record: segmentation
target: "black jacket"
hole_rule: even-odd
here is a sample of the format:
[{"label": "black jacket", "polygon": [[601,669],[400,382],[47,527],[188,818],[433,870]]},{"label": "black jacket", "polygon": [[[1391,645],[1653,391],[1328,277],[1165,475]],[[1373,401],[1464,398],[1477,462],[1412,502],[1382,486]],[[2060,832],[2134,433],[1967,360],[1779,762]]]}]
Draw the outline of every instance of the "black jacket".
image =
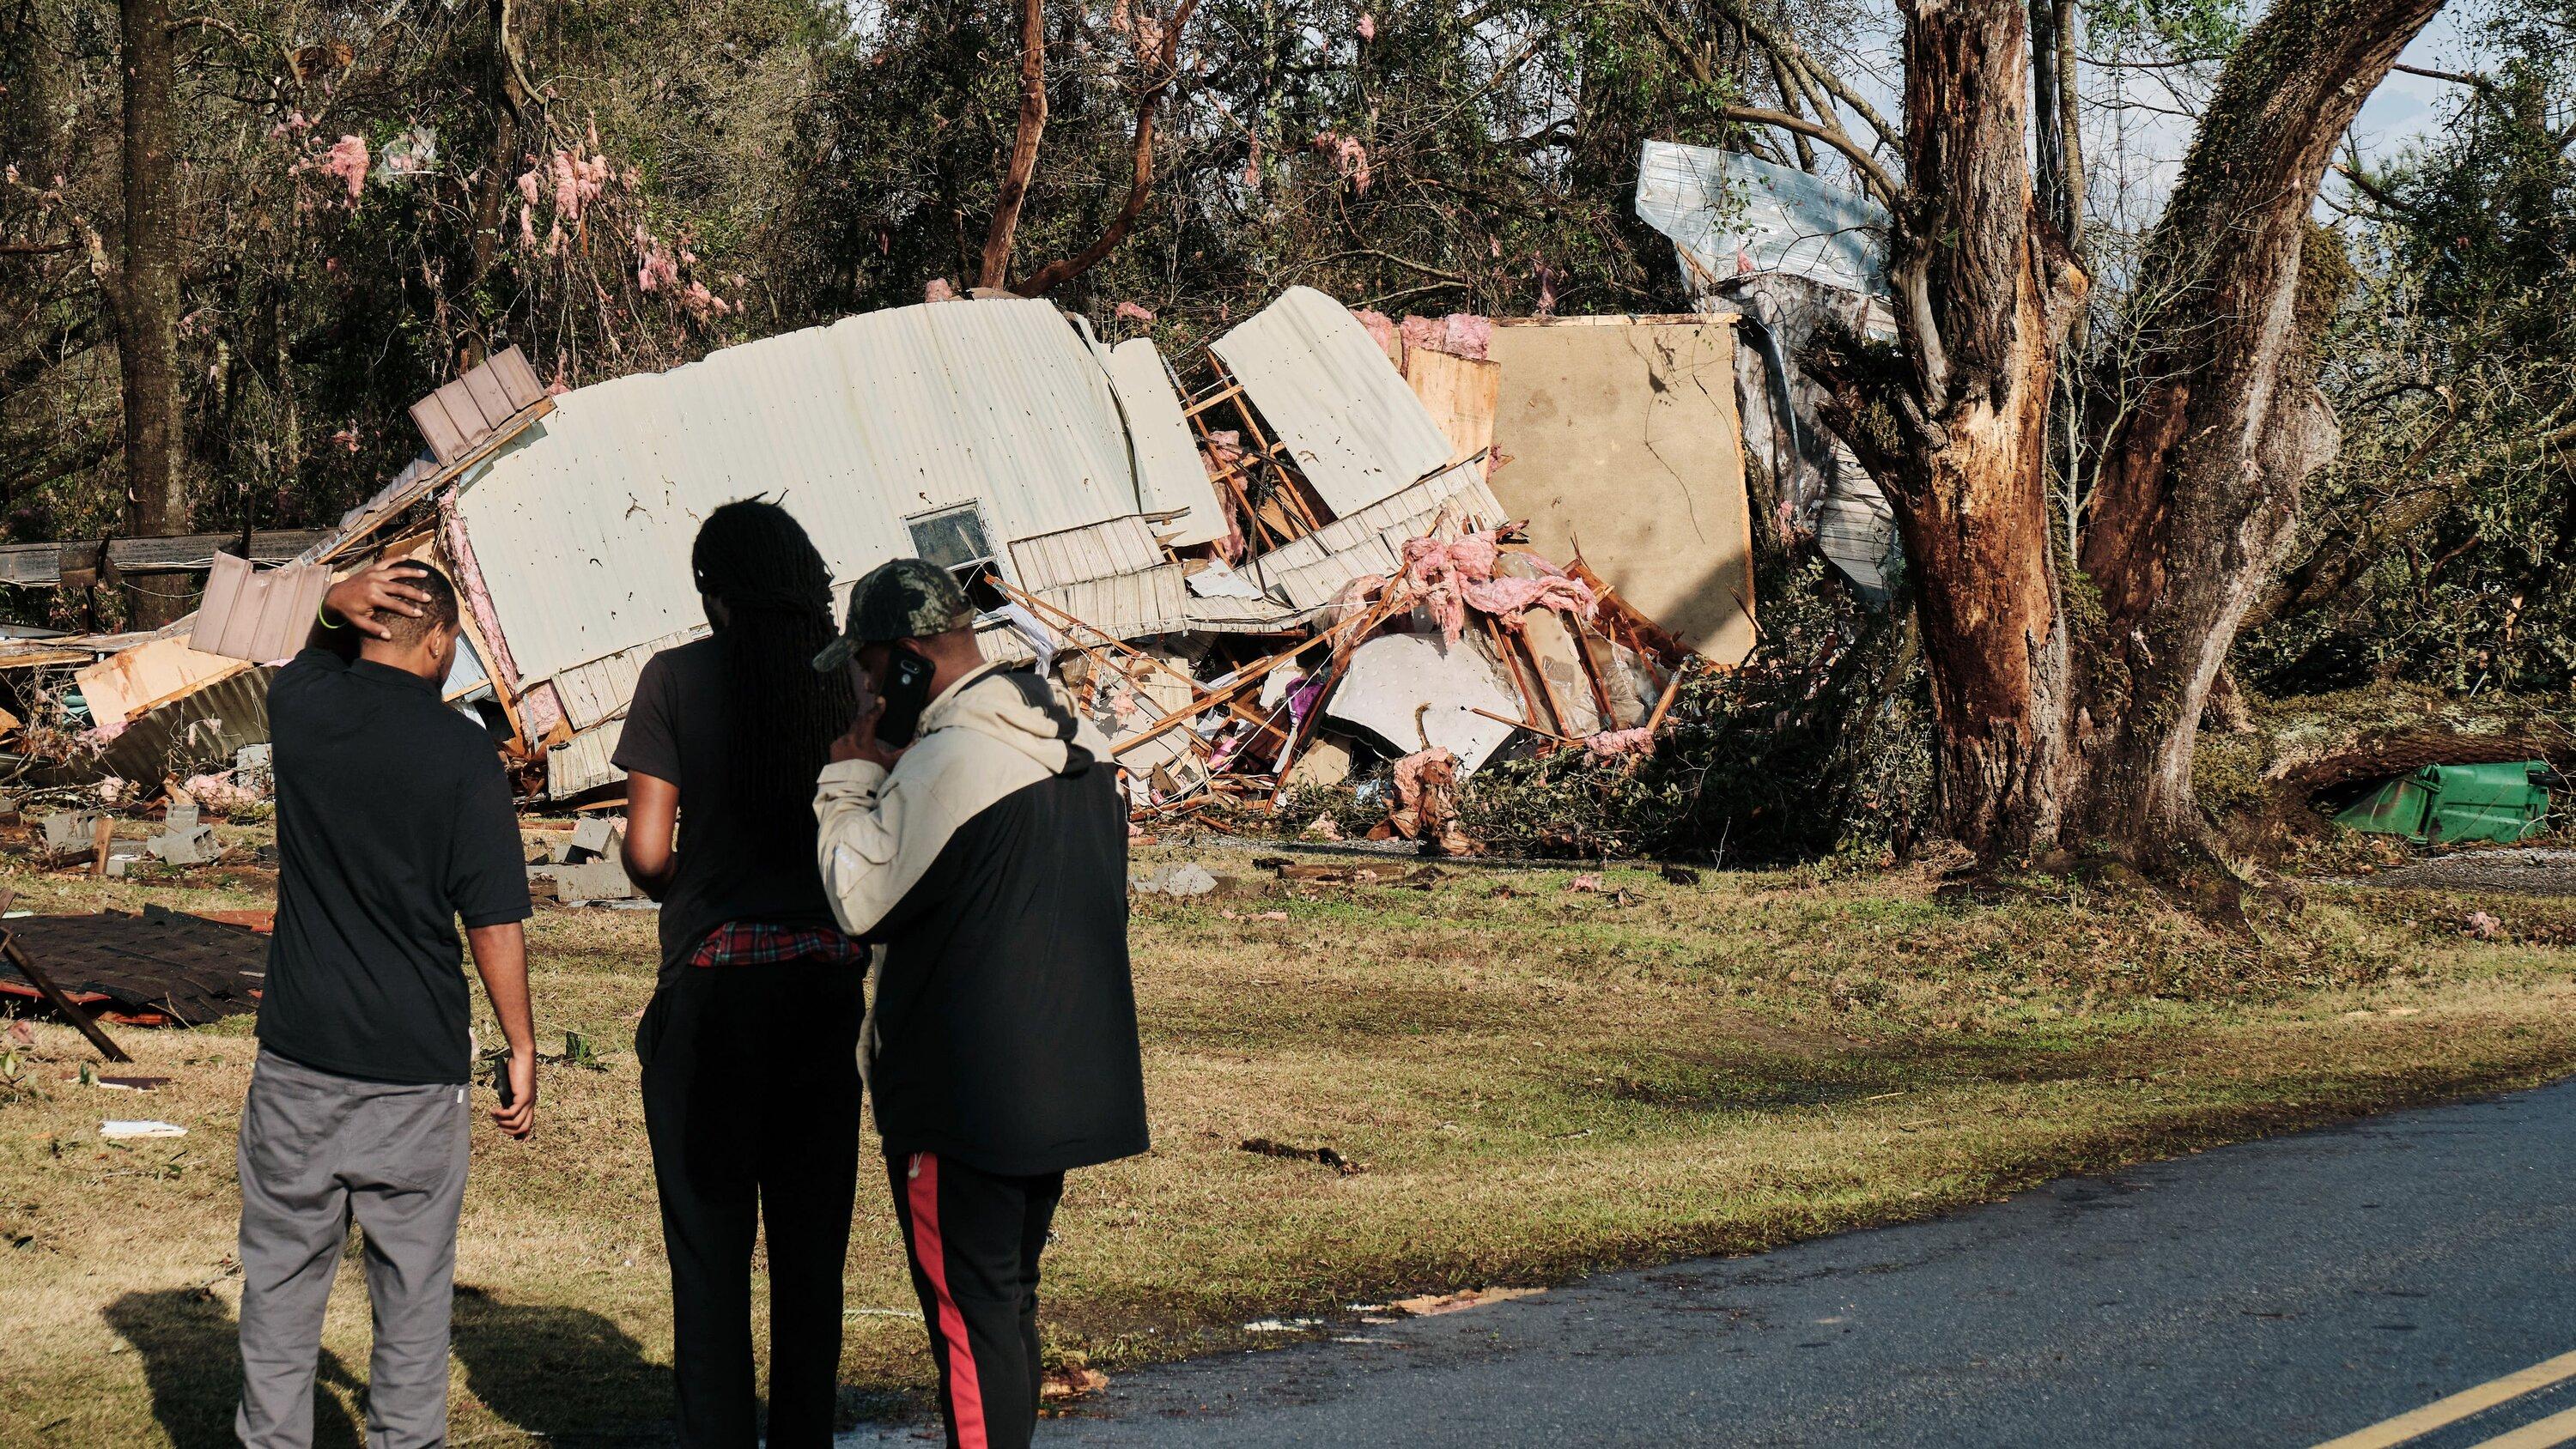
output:
[{"label": "black jacket", "polygon": [[931,1151],[1001,1176],[1055,1172],[1138,1154],[1149,1146],[1126,929],[1126,812],[1105,743],[1037,676],[984,670],[955,684],[925,709],[917,739],[891,772],[857,760],[825,767],[816,798],[819,867],[842,928],[876,946],[864,1062],[887,1152]]}]

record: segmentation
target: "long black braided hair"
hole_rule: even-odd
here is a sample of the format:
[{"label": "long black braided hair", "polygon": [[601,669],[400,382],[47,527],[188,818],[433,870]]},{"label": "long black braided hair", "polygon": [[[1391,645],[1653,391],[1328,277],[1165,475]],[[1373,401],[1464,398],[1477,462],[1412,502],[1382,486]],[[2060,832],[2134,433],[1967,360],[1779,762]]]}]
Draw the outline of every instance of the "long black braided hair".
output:
[{"label": "long black braided hair", "polygon": [[740,730],[731,769],[735,788],[748,804],[801,808],[810,800],[831,740],[849,727],[857,704],[847,672],[816,673],[810,661],[833,637],[829,569],[800,524],[778,504],[755,498],[725,503],[707,516],[693,542],[692,565],[698,591],[723,602],[726,620],[715,629]]}]

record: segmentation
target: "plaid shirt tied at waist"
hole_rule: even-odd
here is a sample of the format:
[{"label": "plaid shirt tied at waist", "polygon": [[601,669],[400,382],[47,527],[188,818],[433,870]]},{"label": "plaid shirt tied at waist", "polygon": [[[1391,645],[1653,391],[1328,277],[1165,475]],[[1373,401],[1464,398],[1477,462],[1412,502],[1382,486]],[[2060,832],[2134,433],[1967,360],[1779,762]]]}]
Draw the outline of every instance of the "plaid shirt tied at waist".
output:
[{"label": "plaid shirt tied at waist", "polygon": [[832,928],[784,925],[754,921],[729,921],[708,932],[687,960],[694,967],[772,964],[789,960],[812,959],[832,964],[866,966],[870,948]]}]

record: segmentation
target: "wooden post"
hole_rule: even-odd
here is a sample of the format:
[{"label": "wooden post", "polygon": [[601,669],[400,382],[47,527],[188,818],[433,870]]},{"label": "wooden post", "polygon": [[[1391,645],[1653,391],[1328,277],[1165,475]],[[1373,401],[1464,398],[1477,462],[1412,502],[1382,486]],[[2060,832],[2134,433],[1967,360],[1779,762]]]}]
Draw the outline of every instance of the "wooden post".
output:
[{"label": "wooden post", "polygon": [[103,815],[95,823],[93,835],[93,856],[88,872],[92,877],[104,877],[112,843],[113,817]]}]

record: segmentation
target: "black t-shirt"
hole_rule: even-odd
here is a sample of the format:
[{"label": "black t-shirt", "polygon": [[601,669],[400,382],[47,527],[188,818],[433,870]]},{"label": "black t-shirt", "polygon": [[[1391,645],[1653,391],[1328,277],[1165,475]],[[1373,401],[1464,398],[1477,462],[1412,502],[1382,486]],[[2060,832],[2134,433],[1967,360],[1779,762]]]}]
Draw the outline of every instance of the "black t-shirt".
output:
[{"label": "black t-shirt", "polygon": [[256,1030],[263,1047],[322,1071],[370,1081],[406,1084],[464,1083],[471,1075],[470,1002],[456,920],[473,929],[523,920],[531,914],[524,859],[509,784],[488,731],[441,701],[436,682],[368,661],[347,662],[324,649],[305,649],[276,678],[269,693],[280,865],[278,909]]},{"label": "black t-shirt", "polygon": [[651,775],[678,786],[681,816],[676,873],[659,912],[663,984],[668,984],[707,932],[731,920],[836,929],[816,864],[817,825],[807,796],[766,802],[745,801],[732,785],[739,718],[725,678],[722,639],[712,636],[656,654],[642,669],[613,760],[622,771]]}]

